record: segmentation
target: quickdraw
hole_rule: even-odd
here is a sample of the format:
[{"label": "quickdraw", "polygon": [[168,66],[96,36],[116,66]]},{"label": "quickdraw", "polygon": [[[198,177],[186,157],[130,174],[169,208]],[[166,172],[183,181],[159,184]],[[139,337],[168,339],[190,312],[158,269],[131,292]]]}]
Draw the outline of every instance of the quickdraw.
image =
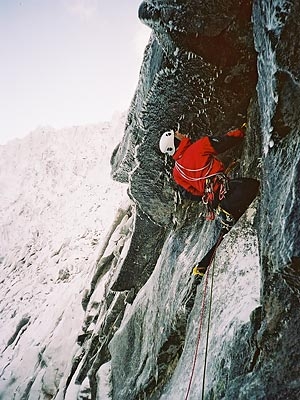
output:
[{"label": "quickdraw", "polygon": [[212,178],[206,178],[205,183],[204,195],[202,197],[202,201],[204,205],[205,205],[207,209],[207,213],[206,218],[208,220],[213,220],[215,219],[215,215],[213,207],[214,196],[215,197],[213,189],[214,184]]},{"label": "quickdraw", "polygon": [[214,188],[217,183],[219,183],[219,191],[218,195],[219,201],[224,200],[225,196],[229,189],[228,184],[228,177],[223,173],[219,173],[211,177],[206,178],[205,185],[204,194],[202,198],[202,203],[206,206],[207,210],[207,214],[206,219],[209,220],[215,220],[215,213],[214,209],[213,204],[215,197]]}]

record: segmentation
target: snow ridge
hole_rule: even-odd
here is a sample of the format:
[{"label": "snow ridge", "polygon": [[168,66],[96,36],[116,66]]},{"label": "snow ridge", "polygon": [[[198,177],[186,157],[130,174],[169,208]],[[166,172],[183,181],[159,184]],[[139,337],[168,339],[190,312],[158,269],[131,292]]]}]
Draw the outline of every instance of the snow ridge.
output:
[{"label": "snow ridge", "polygon": [[[0,317],[1,322],[0,345],[2,356],[0,363],[0,398],[19,398],[29,389],[27,377],[31,377],[30,396],[34,396],[36,387],[51,395],[58,389],[52,384],[59,381],[68,365],[69,355],[73,352],[83,312],[81,305],[83,289],[87,286],[94,268],[105,232],[110,226],[121,203],[127,201],[126,186],[110,180],[110,155],[123,134],[125,116],[117,116],[109,123],[68,128],[57,131],[51,128],[40,128],[23,139],[10,142],[4,146],[0,146],[0,280],[1,284]],[[49,365],[46,370],[42,365]]]}]

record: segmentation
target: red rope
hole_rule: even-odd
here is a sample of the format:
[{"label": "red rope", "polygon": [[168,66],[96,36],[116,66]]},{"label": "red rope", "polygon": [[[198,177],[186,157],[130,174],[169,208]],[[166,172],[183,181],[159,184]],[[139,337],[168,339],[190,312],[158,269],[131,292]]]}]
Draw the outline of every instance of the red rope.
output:
[{"label": "red rope", "polygon": [[195,370],[197,359],[200,342],[201,337],[201,333],[203,325],[205,304],[206,297],[208,284],[209,273],[210,267],[215,256],[218,247],[220,243],[223,238],[223,235],[221,235],[218,240],[214,251],[210,260],[209,264],[207,268],[204,285],[202,302],[201,307],[200,320],[198,333],[195,352],[194,355],[193,364],[188,387],[187,392],[185,398],[185,400],[187,400],[189,396],[191,388]]}]

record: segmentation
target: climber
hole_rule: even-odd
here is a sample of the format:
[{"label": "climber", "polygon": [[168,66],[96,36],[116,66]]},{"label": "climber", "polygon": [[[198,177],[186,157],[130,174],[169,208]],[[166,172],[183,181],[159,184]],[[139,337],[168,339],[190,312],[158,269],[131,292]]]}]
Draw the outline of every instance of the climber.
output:
[{"label": "climber", "polygon": [[[175,162],[173,170],[173,178],[178,185],[178,189],[183,197],[191,200],[202,201],[206,206],[208,210],[207,219],[212,220],[217,216],[222,228],[220,236],[224,236],[232,227],[245,211],[257,195],[259,184],[257,180],[250,178],[229,179],[225,171],[225,167],[221,161],[216,156],[241,143],[245,135],[246,123],[241,128],[232,130],[220,137],[212,136],[205,136],[193,143],[188,137],[177,130],[171,130],[164,133],[160,139],[159,146],[162,153],[172,156]],[[204,274],[209,258],[209,253],[206,259],[198,263],[198,272]],[[203,269],[200,272],[200,264]],[[211,252],[215,251],[213,246]]]}]

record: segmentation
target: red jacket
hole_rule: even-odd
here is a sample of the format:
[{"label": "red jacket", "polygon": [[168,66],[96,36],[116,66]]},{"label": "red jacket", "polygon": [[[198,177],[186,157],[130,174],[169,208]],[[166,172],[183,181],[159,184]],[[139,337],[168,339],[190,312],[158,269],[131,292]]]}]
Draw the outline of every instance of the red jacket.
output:
[{"label": "red jacket", "polygon": [[[173,171],[173,177],[176,183],[194,195],[199,196],[204,196],[205,182],[206,178],[216,175],[218,173],[224,173],[225,168],[223,164],[216,156],[218,154],[212,145],[208,135],[192,143],[189,138],[185,138],[182,140],[173,157],[175,164]],[[227,133],[225,136],[231,137],[242,138],[244,137],[244,131],[237,129]],[[219,188],[215,186],[214,191],[215,191]]]}]

